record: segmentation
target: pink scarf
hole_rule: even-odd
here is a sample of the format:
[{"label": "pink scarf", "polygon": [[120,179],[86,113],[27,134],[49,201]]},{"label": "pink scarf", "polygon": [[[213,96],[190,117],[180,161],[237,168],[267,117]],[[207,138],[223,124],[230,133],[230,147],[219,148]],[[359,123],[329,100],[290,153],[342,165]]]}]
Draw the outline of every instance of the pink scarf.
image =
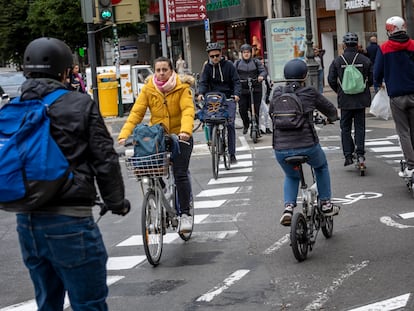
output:
[{"label": "pink scarf", "polygon": [[159,90],[163,93],[166,93],[170,91],[175,88],[176,84],[176,74],[173,70],[173,72],[170,78],[166,81],[161,81],[157,80],[156,75],[153,76],[153,80],[155,86],[156,85]]}]

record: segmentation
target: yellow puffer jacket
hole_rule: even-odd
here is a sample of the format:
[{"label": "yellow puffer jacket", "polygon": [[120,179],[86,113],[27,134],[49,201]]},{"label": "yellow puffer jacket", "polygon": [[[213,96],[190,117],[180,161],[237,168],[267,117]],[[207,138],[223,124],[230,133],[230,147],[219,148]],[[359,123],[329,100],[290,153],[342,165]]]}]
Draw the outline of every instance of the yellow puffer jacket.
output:
[{"label": "yellow puffer jacket", "polygon": [[150,125],[162,123],[169,134],[178,134],[182,132],[192,135],[192,131],[194,122],[194,116],[195,112],[192,94],[190,87],[191,81],[190,77],[185,79],[177,76],[177,80],[176,87],[171,91],[164,94],[154,85],[152,76],[148,77],[146,83],[142,89],[117,139],[127,139],[132,133],[136,125],[142,122],[146,112],[148,107],[151,114],[150,121]]}]

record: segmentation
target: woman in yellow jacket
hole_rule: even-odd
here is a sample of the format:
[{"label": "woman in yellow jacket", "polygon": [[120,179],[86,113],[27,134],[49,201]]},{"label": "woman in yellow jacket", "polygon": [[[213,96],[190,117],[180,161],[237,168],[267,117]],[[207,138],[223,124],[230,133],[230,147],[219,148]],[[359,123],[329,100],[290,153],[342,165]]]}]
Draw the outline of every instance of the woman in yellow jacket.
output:
[{"label": "woman in yellow jacket", "polygon": [[180,152],[174,159],[174,163],[173,168],[175,181],[179,195],[179,201],[182,215],[181,216],[179,229],[180,233],[185,233],[192,230],[192,220],[189,216],[189,209],[191,190],[191,186],[188,174],[189,164],[193,146],[192,132],[194,120],[194,107],[192,93],[190,87],[190,82],[183,82],[174,71],[171,61],[165,57],[159,57],[154,62],[155,75],[149,77],[136,100],[132,109],[118,137],[119,144],[124,144],[126,139],[131,135],[134,129],[144,118],[147,108],[150,110],[150,124],[155,124],[162,123],[169,134],[175,134],[179,137]]}]

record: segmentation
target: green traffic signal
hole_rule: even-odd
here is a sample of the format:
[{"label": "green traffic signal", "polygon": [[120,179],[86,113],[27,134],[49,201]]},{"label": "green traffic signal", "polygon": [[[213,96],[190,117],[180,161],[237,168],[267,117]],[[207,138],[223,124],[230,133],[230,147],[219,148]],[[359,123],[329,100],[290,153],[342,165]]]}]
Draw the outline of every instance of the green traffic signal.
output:
[{"label": "green traffic signal", "polygon": [[100,14],[101,14],[101,15],[102,20],[106,20],[105,21],[113,19],[112,18],[112,11],[110,10],[102,10]]}]

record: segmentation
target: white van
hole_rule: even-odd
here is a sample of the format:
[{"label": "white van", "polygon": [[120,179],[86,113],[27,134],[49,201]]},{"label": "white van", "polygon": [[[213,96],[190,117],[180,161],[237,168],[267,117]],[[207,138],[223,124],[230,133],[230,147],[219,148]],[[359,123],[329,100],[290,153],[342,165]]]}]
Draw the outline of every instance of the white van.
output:
[{"label": "white van", "polygon": [[[153,73],[150,65],[121,65],[120,68],[121,88],[122,92],[122,104],[133,104],[138,96],[144,84],[146,78]],[[93,99],[92,81],[90,68],[86,68],[86,74],[87,92]],[[98,78],[99,74],[106,73],[112,73],[116,74],[116,66],[101,66],[96,68]],[[99,93],[99,87],[98,90]]]}]

